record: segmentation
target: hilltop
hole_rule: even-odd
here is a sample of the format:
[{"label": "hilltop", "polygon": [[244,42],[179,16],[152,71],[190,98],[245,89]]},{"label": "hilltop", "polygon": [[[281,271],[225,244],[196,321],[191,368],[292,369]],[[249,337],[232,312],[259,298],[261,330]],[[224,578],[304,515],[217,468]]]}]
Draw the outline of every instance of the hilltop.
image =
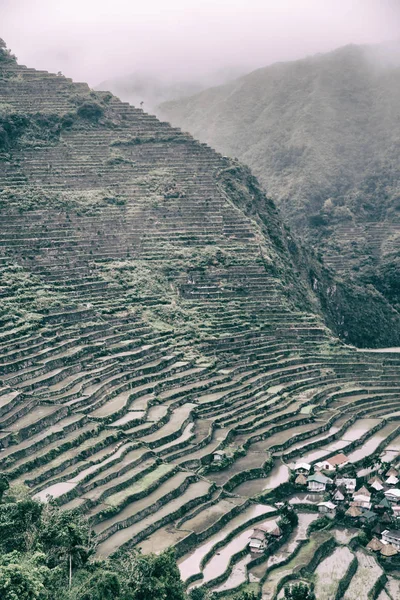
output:
[{"label": "hilltop", "polygon": [[[326,554],[316,550],[324,539],[309,539],[310,514],[301,514],[296,528],[293,510],[276,508],[274,502],[296,495],[287,463],[294,456],[317,449],[319,460],[346,449],[353,470],[361,469],[364,456],[381,456],[389,443],[397,443],[400,361],[397,352],[364,352],[341,342],[337,336],[369,345],[387,340],[399,343],[396,316],[377,293],[336,281],[314,254],[299,244],[248,168],[215,152],[207,145],[107,93],[92,92],[85,83],[19,65],[11,55],[0,51],[0,62],[0,462],[0,496],[9,484],[12,502],[0,505],[0,523],[8,538],[2,542],[8,554],[17,542],[30,550],[35,539],[47,555],[41,558],[66,583],[71,566],[74,590],[61,590],[59,598],[88,598],[78,589],[85,576],[79,570],[93,552],[105,563],[90,561],[86,574],[124,563],[127,550],[141,548],[144,555],[174,547],[185,585],[201,579],[210,590],[217,590],[241,563],[243,573],[256,567],[263,572],[249,586],[260,595],[268,563],[251,560],[246,547],[253,524],[265,522],[276,532],[275,519],[281,518],[274,553],[287,541],[287,560],[295,557],[300,539],[307,538],[305,562],[313,570]],[[134,554],[131,574],[147,572],[153,563],[170,566],[173,582],[178,574],[170,553],[144,560]],[[31,507],[39,524],[32,533],[24,501]],[[23,520],[14,541],[11,517]],[[46,506],[28,504],[29,495]],[[75,533],[73,546],[64,531]],[[371,589],[379,577],[371,573]],[[56,544],[60,565],[53,560]],[[73,513],[54,510],[56,505]],[[91,527],[96,536],[87,540]]]},{"label": "hilltop", "polygon": [[162,116],[225,154],[236,157],[250,166],[271,198],[277,202],[290,225],[321,252],[327,264],[337,269],[347,278],[350,274],[363,285],[372,283],[397,309],[399,305],[399,290],[395,275],[399,267],[400,221],[399,146],[400,124],[400,43],[373,46],[347,46],[326,54],[321,54],[293,62],[281,63],[257,70],[226,85],[207,90],[189,98],[163,104],[159,109]]}]

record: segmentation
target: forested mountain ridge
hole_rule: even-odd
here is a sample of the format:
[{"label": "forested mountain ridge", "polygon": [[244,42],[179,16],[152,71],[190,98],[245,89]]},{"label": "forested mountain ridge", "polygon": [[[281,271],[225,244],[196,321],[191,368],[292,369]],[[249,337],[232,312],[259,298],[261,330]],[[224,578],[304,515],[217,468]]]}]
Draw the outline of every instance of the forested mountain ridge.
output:
[{"label": "forested mountain ridge", "polygon": [[192,97],[163,104],[160,108],[162,116],[228,155],[237,157],[250,166],[268,193],[279,205],[290,224],[321,251],[327,263],[345,273],[351,272],[361,283],[372,283],[397,307],[399,302],[399,288],[393,275],[400,266],[398,260],[400,236],[400,42],[375,46],[347,46],[327,54],[321,54],[293,62],[276,64],[253,72],[226,85],[204,91]]}]

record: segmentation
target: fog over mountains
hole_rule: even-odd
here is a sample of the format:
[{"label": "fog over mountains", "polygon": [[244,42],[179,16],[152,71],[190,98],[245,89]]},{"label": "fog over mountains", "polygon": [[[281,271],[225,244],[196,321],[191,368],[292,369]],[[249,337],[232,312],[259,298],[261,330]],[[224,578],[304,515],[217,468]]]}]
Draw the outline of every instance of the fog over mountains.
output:
[{"label": "fog over mountains", "polygon": [[244,69],[239,67],[231,67],[218,69],[207,74],[193,74],[192,79],[176,78],[167,78],[155,73],[146,73],[142,71],[136,71],[129,74],[104,80],[95,87],[96,90],[110,90],[121,99],[137,106],[142,106],[146,112],[157,113],[159,104],[168,101],[190,96],[210,87],[227,83],[243,74]]},{"label": "fog over mountains", "polygon": [[399,63],[393,54],[386,60],[382,47],[366,47],[350,45],[327,54],[318,55],[289,63],[279,63],[255,71],[228,84],[202,92],[193,97],[164,104],[160,107],[164,116],[222,152],[235,156],[248,163],[271,195],[283,204],[288,214],[298,212],[293,199],[303,199],[308,210],[319,210],[324,200],[357,185],[375,167],[386,166],[398,156],[397,143],[400,125],[400,76]]},{"label": "fog over mountains", "polygon": [[[163,104],[160,108],[162,116],[225,154],[236,157],[248,164],[263,184],[269,196],[278,202],[289,223],[323,251],[328,263],[346,272],[349,267],[366,282],[372,283],[398,303],[398,284],[390,281],[398,259],[400,199],[400,42],[362,46],[349,45],[327,54],[320,54],[297,61],[277,64],[257,70],[226,85],[206,90],[192,97]],[[377,272],[382,266],[383,258],[385,273]]]}]

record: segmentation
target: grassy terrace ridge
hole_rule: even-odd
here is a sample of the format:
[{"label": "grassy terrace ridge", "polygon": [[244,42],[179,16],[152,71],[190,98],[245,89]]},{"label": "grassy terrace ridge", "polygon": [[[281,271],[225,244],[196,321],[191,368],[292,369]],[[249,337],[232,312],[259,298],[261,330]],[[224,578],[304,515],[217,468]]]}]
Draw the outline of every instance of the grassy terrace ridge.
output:
[{"label": "grassy terrace ridge", "polygon": [[[244,556],[247,532],[255,522],[272,517],[271,494],[289,478],[288,466],[304,451],[331,455],[342,444],[357,456],[364,451],[379,455],[396,440],[400,405],[400,354],[361,352],[339,340],[327,325],[337,326],[333,312],[325,312],[316,288],[334,285],[315,259],[302,252],[248,171],[183,133],[112,96],[94,92],[63,77],[29,69],[12,61],[0,65],[0,109],[7,136],[1,137],[0,212],[0,469],[13,485],[44,501],[51,494],[56,505],[88,518],[98,537],[97,556],[121,556],[129,548],[159,549],[174,545],[182,564],[195,555],[189,576],[200,577],[223,595],[235,579],[237,566],[251,572],[256,566]],[[217,451],[223,457],[220,464],[213,459]],[[305,266],[292,258],[297,251]]]}]

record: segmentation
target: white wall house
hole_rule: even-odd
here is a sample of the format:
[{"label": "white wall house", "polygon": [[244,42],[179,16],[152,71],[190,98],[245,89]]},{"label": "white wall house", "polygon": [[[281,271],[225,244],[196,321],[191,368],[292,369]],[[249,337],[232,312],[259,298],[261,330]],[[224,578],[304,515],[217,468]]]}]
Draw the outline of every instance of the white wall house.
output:
[{"label": "white wall house", "polygon": [[400,489],[396,488],[394,488],[388,490],[384,492],[385,497],[392,503],[399,503],[400,501]]},{"label": "white wall house", "polygon": [[307,482],[308,490],[312,492],[322,492],[326,490],[327,484],[332,483],[332,480],[328,477],[325,476],[320,473],[315,474],[308,477]]},{"label": "white wall house", "polygon": [[384,530],[381,535],[383,544],[384,543],[393,545],[397,550],[400,550],[400,531],[398,530]]},{"label": "white wall house", "polygon": [[347,492],[352,493],[355,491],[356,485],[356,478],[342,477],[336,477],[335,481],[336,487],[340,487],[344,486],[346,488]]},{"label": "white wall house", "polygon": [[265,549],[266,545],[266,532],[261,529],[255,529],[252,534],[249,541],[249,547],[251,552],[256,553],[261,553]]},{"label": "white wall house", "polygon": [[318,512],[323,515],[333,519],[335,517],[336,513],[336,505],[333,503],[329,501],[325,502],[322,502],[318,504]]},{"label": "white wall house", "polygon": [[333,471],[346,465],[350,463],[347,456],[342,453],[340,453],[333,456],[318,463],[318,465],[322,470]]}]

